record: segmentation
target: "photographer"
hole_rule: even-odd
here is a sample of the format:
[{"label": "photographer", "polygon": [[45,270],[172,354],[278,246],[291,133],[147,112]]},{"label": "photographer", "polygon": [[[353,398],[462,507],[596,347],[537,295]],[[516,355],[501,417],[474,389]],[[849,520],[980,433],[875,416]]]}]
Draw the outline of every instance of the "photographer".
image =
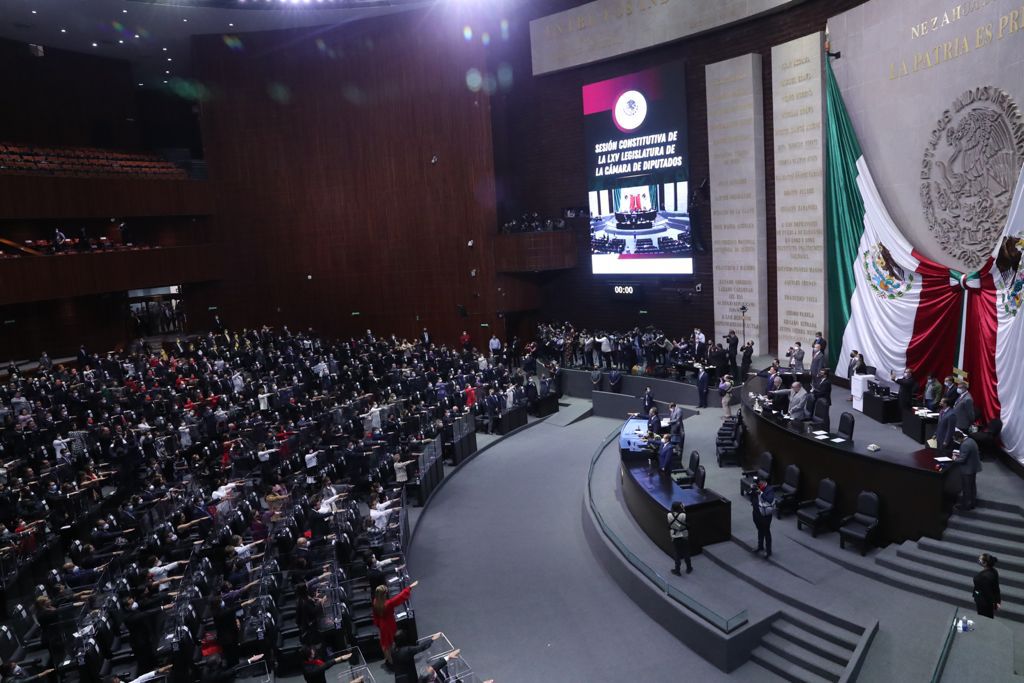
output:
[{"label": "photographer", "polygon": [[786,357],[790,358],[790,370],[795,373],[799,373],[804,371],[804,364],[803,364],[805,353],[801,347],[801,343],[798,341],[787,350]]}]

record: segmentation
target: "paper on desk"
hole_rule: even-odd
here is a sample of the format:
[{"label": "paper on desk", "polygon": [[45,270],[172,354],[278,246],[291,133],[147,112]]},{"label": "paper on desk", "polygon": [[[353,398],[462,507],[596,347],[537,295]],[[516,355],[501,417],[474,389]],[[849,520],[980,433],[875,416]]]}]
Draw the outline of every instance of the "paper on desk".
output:
[{"label": "paper on desk", "polygon": [[939,456],[941,457],[936,457],[933,459],[937,462],[942,463],[946,463],[953,462],[952,458],[947,457],[943,456]]},{"label": "paper on desk", "polygon": [[828,434],[827,433],[823,433],[823,434],[816,436],[815,435],[815,439],[820,440],[824,440],[829,438]]},{"label": "paper on desk", "polygon": [[834,443],[840,443],[845,442],[845,439],[838,437],[837,438],[833,438],[830,440]]},{"label": "paper on desk", "polygon": [[813,434],[818,435],[827,435],[828,433],[827,431],[821,430],[817,430],[812,432]]}]

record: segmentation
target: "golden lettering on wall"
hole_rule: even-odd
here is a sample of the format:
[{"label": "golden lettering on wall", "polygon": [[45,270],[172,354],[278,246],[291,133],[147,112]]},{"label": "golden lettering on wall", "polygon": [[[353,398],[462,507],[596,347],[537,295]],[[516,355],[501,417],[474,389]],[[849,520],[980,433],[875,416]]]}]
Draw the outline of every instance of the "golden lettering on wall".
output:
[{"label": "golden lettering on wall", "polygon": [[[1024,36],[1024,4],[1019,9],[1015,9],[1001,16],[995,21],[979,24],[973,31],[931,46],[929,49],[915,52],[909,60],[903,59],[889,64],[889,80],[896,80],[949,62],[1008,37]],[[995,0],[973,0],[959,5],[947,14],[958,19],[989,4]],[[912,27],[912,39],[933,31],[933,29],[917,31],[923,24]],[[937,25],[941,27],[945,25],[940,17],[936,17]]]},{"label": "golden lettering on wall", "polygon": [[582,12],[572,17],[555,22],[548,23],[544,31],[544,36],[548,41],[566,33],[583,31],[587,29],[631,16],[635,13],[646,12],[668,4],[671,0],[623,0],[611,8],[607,8],[599,12]]}]

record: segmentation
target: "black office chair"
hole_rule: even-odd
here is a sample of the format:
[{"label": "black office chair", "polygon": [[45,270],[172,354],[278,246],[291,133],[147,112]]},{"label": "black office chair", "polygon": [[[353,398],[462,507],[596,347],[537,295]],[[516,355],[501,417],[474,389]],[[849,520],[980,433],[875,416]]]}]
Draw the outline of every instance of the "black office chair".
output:
[{"label": "black office chair", "polygon": [[825,478],[819,484],[817,498],[800,503],[797,510],[797,521],[798,529],[802,529],[802,525],[806,524],[811,528],[812,536],[816,537],[819,530],[830,527],[836,511],[837,489],[836,483],[831,478]]},{"label": "black office chair", "polygon": [[719,466],[730,463],[740,465],[740,449],[742,445],[745,433],[745,426],[741,417],[724,425],[719,430],[716,440],[716,459]]},{"label": "black office chair", "polygon": [[747,496],[755,484],[754,485],[755,478],[759,481],[770,482],[773,459],[773,455],[766,451],[761,453],[758,459],[758,464],[757,469],[748,471],[743,471],[740,486],[741,495]]},{"label": "black office chair", "polygon": [[837,431],[837,435],[852,442],[855,420],[853,415],[848,412],[843,412],[841,415]]},{"label": "black office chair", "polygon": [[673,480],[681,487],[692,487],[697,471],[700,466],[700,456],[698,451],[695,450],[690,453],[688,464],[686,468],[673,470],[671,474]]},{"label": "black office chair", "polygon": [[811,419],[809,423],[812,430],[819,430],[830,431],[830,421],[829,406],[827,400],[823,397],[816,400],[814,406]]},{"label": "black office chair", "polygon": [[844,518],[840,525],[839,531],[841,548],[845,548],[845,542],[849,540],[860,544],[861,553],[862,557],[875,536],[880,519],[880,499],[876,493],[869,491],[862,491],[858,494],[855,513]]},{"label": "black office chair", "polygon": [[798,500],[800,477],[800,468],[794,464],[790,464],[785,468],[783,482],[775,491],[776,499],[776,517],[781,519],[783,511],[795,510],[798,504]]},{"label": "black office chair", "polygon": [[706,473],[704,466],[700,465],[697,471],[694,482],[694,486],[698,491],[703,491],[705,487]]}]

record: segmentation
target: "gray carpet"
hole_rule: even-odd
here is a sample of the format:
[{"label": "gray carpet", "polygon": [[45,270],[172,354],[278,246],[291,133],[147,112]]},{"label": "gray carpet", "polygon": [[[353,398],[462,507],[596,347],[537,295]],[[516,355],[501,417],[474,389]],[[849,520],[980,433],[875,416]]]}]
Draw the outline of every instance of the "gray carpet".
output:
[{"label": "gray carpet", "polygon": [[414,597],[420,631],[444,630],[482,678],[494,677],[497,681],[677,681],[684,672],[690,680],[714,681],[728,678],[647,618],[594,561],[581,532],[582,493],[590,456],[608,429],[608,422],[591,418],[567,427],[540,424],[501,442],[471,462],[440,491],[420,521],[409,556],[409,570],[421,583]]}]

